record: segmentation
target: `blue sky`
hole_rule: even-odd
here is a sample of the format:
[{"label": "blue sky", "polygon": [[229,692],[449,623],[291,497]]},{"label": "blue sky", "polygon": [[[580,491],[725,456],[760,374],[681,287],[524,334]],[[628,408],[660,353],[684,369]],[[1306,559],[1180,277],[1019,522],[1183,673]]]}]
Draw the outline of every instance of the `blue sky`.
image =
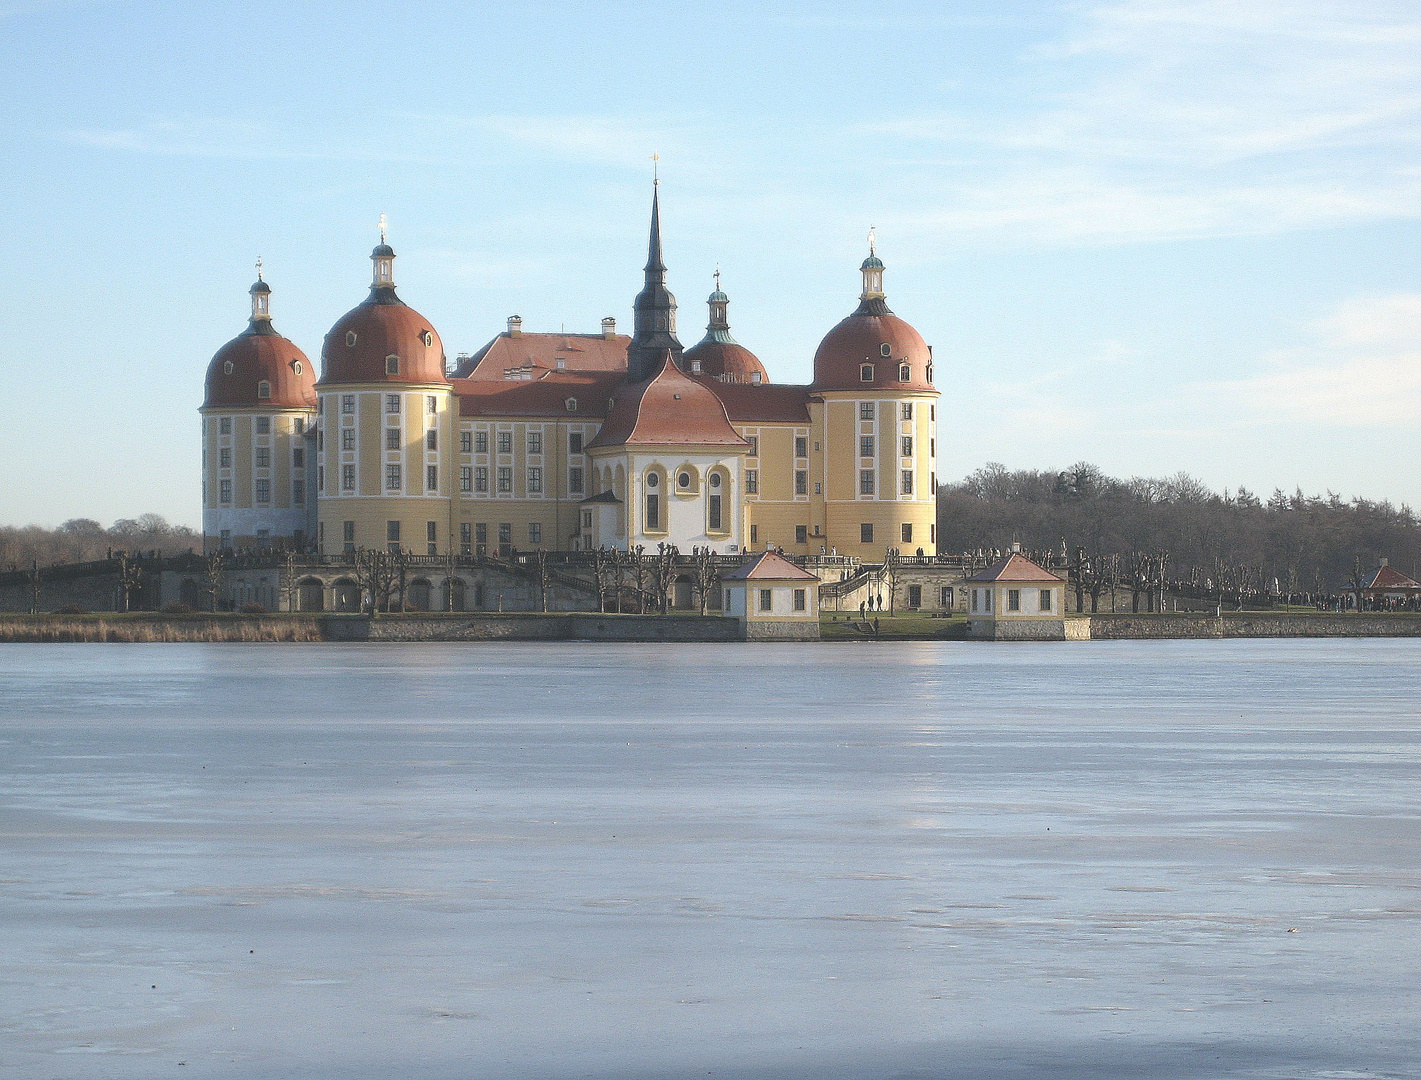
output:
[{"label": "blue sky", "polygon": [[807,381],[817,340],[854,306],[867,226],[876,225],[891,305],[934,345],[941,391],[940,476],[955,479],[986,461],[1053,469],[1086,459],[1121,477],[1189,471],[1215,486],[1323,490],[1421,504],[1421,13],[1414,4],[1162,0],[997,4],[266,4],[0,3],[4,153],[0,170],[10,267],[0,382],[9,422],[0,427],[0,524],[159,514],[198,525],[198,413],[206,360],[244,326],[255,257],[265,257],[277,327],[315,358],[327,327],[364,296],[377,215],[388,213],[402,295],[435,323],[451,353],[479,348],[517,311],[529,329],[594,331],[605,314],[627,326],[644,256],[651,152],[660,152],[666,254],[686,345],[699,339],[714,265],[722,265],[735,335],[760,355],[777,381]]}]

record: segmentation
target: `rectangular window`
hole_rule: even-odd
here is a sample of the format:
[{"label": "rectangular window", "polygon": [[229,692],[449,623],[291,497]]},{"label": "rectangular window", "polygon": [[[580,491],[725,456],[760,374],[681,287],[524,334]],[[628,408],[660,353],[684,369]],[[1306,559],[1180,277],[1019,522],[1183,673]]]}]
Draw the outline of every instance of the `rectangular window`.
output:
[{"label": "rectangular window", "polygon": [[583,436],[581,432],[571,432],[569,435],[569,453],[576,455],[583,453]]},{"label": "rectangular window", "polygon": [[748,456],[753,458],[758,456],[758,436],[750,436],[746,438],[749,445],[749,452]]},{"label": "rectangular window", "polygon": [[909,420],[913,419],[913,403],[909,402],[904,402],[901,407],[901,418],[904,420]]},{"label": "rectangular window", "polygon": [[266,447],[258,447],[255,454],[256,468],[270,468],[270,449]]},{"label": "rectangular window", "polygon": [[293,431],[297,434],[304,434],[305,430],[305,419],[301,417],[298,417],[293,420]]},{"label": "rectangular window", "polygon": [[512,527],[510,523],[501,523],[499,526],[499,549],[501,555],[506,556],[512,554]]},{"label": "rectangular window", "polygon": [[386,375],[395,376],[399,374],[399,357],[395,355],[386,356]]},{"label": "rectangular window", "polygon": [[437,450],[437,430],[432,428],[426,431],[426,448],[429,452]]},{"label": "rectangular window", "polygon": [[531,522],[528,526],[528,539],[530,543],[539,544],[542,542],[542,534],[541,523],[537,522]]},{"label": "rectangular window", "polygon": [[860,457],[872,458],[874,455],[874,436],[860,436]]},{"label": "rectangular window", "polygon": [[1016,589],[1008,590],[1007,607],[1009,611],[1020,611],[1020,601],[1021,597],[1020,590]]},{"label": "rectangular window", "polygon": [[582,468],[578,467],[569,468],[569,492],[572,494],[582,494],[584,490],[584,472]]},{"label": "rectangular window", "polygon": [[428,395],[426,398],[426,407],[428,415],[436,415],[438,411],[438,398],[434,395]]},{"label": "rectangular window", "polygon": [[227,447],[219,448],[219,468],[231,468],[231,448]]},{"label": "rectangular window", "polygon": [[910,523],[903,523],[901,527],[901,532],[902,542],[906,544],[912,543],[913,535],[913,525]]},{"label": "rectangular window", "polygon": [[807,438],[802,436],[795,436],[795,456],[798,458],[807,458]]},{"label": "rectangular window", "polygon": [[346,428],[341,430],[341,449],[344,451],[355,451],[355,437],[356,433],[354,428]]},{"label": "rectangular window", "polygon": [[325,465],[318,465],[317,469],[318,479],[317,487],[319,492],[324,493],[326,489],[325,480]]},{"label": "rectangular window", "polygon": [[352,491],[355,489],[356,471],[356,466],[352,463],[347,463],[342,466],[342,489],[348,491]]},{"label": "rectangular window", "polygon": [[875,488],[875,475],[873,470],[861,470],[860,475],[860,494],[867,495],[873,495]]},{"label": "rectangular window", "polygon": [[919,609],[922,605],[922,589],[920,585],[910,585],[908,588],[908,606],[912,609]]},{"label": "rectangular window", "polygon": [[591,530],[593,522],[593,515],[591,511],[584,511],[582,515],[582,528],[585,532]]},{"label": "rectangular window", "polygon": [[1043,612],[1050,612],[1052,609],[1052,593],[1050,589],[1041,589],[1039,592],[1039,610]]},{"label": "rectangular window", "polygon": [[722,497],[717,494],[711,494],[708,499],[708,529],[712,531],[719,531],[723,528],[722,523]]},{"label": "rectangular window", "polygon": [[472,528],[472,523],[466,522],[460,523],[460,554],[467,556],[473,554]]},{"label": "rectangular window", "polygon": [[397,450],[401,449],[401,430],[397,427],[391,427],[386,429],[386,450]]},{"label": "rectangular window", "polygon": [[935,459],[936,452],[935,447],[935,438],[930,439],[930,457]]},{"label": "rectangular window", "polygon": [[807,610],[807,590],[803,589],[795,589],[793,595],[794,610],[798,612],[803,612]]},{"label": "rectangular window", "polygon": [[232,534],[230,529],[225,529],[221,531],[221,547],[225,550],[230,550],[232,547]]},{"label": "rectangular window", "polygon": [[901,440],[902,447],[901,450],[901,456],[907,458],[911,458],[913,454],[913,438],[910,436],[904,436]]},{"label": "rectangular window", "polygon": [[935,533],[936,529],[935,522],[930,525],[930,543],[935,544],[936,542]]},{"label": "rectangular window", "polygon": [[979,609],[979,590],[973,589],[971,592],[971,609],[975,614]]},{"label": "rectangular window", "polygon": [[398,414],[401,410],[401,399],[399,394],[390,394],[386,396],[386,406],[385,410],[387,414]]},{"label": "rectangular window", "polygon": [[507,454],[512,452],[512,434],[509,432],[500,432],[498,435],[498,452],[502,454]]},{"label": "rectangular window", "polygon": [[488,453],[488,436],[487,432],[477,432],[475,435],[475,452],[480,453]]},{"label": "rectangular window", "polygon": [[304,468],[304,447],[297,447],[293,449],[293,468]]},{"label": "rectangular window", "polygon": [[499,467],[497,477],[498,493],[511,493],[512,487],[512,469],[509,467]]},{"label": "rectangular window", "polygon": [[467,493],[472,491],[473,479],[473,471],[471,467],[465,466],[460,468],[460,491]]},{"label": "rectangular window", "polygon": [[259,503],[270,503],[270,480],[266,479],[258,479],[255,481],[256,501]]},{"label": "rectangular window", "polygon": [[438,488],[438,466],[430,464],[426,466],[426,492],[437,492]]},{"label": "rectangular window", "polygon": [[953,605],[952,586],[941,586],[939,602],[941,607],[945,609],[951,609]]},{"label": "rectangular window", "polygon": [[913,493],[913,472],[910,470],[902,470],[901,475],[901,493],[907,495]]},{"label": "rectangular window", "polygon": [[435,543],[437,540],[437,522],[429,520],[426,524],[426,539],[428,543]]},{"label": "rectangular window", "polygon": [[269,417],[262,416],[257,418],[256,423],[256,433],[260,435],[270,434],[271,428],[271,422]]},{"label": "rectangular window", "polygon": [[343,522],[343,543],[350,546],[354,546],[355,536],[355,522],[352,520]]},{"label": "rectangular window", "polygon": [[803,495],[807,494],[807,471],[803,470],[796,470],[794,482],[796,495]]},{"label": "rectangular window", "polygon": [[746,494],[758,494],[758,470],[747,470],[745,474],[745,490]]},{"label": "rectangular window", "polygon": [[401,523],[396,520],[391,521],[387,521],[387,550],[392,553],[398,552],[400,548],[401,530]]},{"label": "rectangular window", "polygon": [[527,478],[528,492],[531,494],[537,494],[542,492],[543,488],[542,469],[539,467],[530,467],[527,471]]},{"label": "rectangular window", "polygon": [[232,423],[230,417],[221,417],[219,420],[219,434],[224,435],[230,435],[232,431]]},{"label": "rectangular window", "polygon": [[752,524],[750,528],[751,537],[750,535],[751,544],[754,545],[758,543],[758,525]]},{"label": "rectangular window", "polygon": [[772,611],[772,589],[761,589],[759,592],[759,610],[763,612],[768,612]]},{"label": "rectangular window", "polygon": [[475,527],[475,542],[481,549],[487,546],[488,540],[488,527],[486,523],[477,523]]},{"label": "rectangular window", "polygon": [[935,404],[930,406],[930,421],[935,422]]},{"label": "rectangular window", "polygon": [[341,402],[341,413],[344,415],[352,415],[355,410],[355,399],[354,395],[342,395]]},{"label": "rectangular window", "polygon": [[527,436],[528,453],[531,455],[540,455],[542,452],[542,434],[539,432],[529,432]]},{"label": "rectangular window", "polygon": [[232,481],[229,479],[222,479],[219,485],[219,501],[224,504],[232,502]]},{"label": "rectangular window", "polygon": [[474,490],[478,493],[487,493],[489,490],[489,471],[487,467],[479,466],[474,469],[474,477],[475,485]]},{"label": "rectangular window", "polygon": [[645,529],[660,530],[659,495],[654,493],[646,494]]},{"label": "rectangular window", "polygon": [[795,539],[797,544],[807,544],[808,530],[806,525],[795,525]]},{"label": "rectangular window", "polygon": [[301,480],[294,480],[292,490],[293,503],[296,505],[304,505],[305,501],[305,482]]},{"label": "rectangular window", "polygon": [[324,451],[324,428],[318,428],[316,432],[316,447],[319,453]]},{"label": "rectangular window", "polygon": [[461,453],[468,453],[472,452],[472,432],[465,431],[460,433],[460,449]]},{"label": "rectangular window", "polygon": [[872,523],[861,523],[861,533],[860,542],[864,544],[869,544],[873,543],[873,527]]},{"label": "rectangular window", "polygon": [[398,490],[401,486],[401,466],[398,464],[387,464],[386,481],[386,488],[390,490]]}]

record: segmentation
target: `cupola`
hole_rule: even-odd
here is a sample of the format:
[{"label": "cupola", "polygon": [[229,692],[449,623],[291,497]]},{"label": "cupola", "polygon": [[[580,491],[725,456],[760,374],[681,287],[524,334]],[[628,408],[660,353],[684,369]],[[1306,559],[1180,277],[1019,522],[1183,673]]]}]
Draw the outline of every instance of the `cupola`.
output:
[{"label": "cupola", "polygon": [[315,374],[305,354],[293,343],[276,332],[272,324],[270,309],[270,287],[264,280],[260,258],[257,263],[258,279],[248,290],[251,300],[251,312],[247,329],[218,350],[210,362],[206,373],[204,407],[244,407],[286,409],[315,408]]},{"label": "cupola", "polygon": [[680,363],[682,369],[693,375],[701,375],[725,382],[756,384],[769,383],[767,372],[758,358],[731,335],[728,320],[728,295],[721,289],[720,272],[718,266],[714,275],[714,291],[708,296],[709,320],[706,334],[701,341],[684,353]]}]

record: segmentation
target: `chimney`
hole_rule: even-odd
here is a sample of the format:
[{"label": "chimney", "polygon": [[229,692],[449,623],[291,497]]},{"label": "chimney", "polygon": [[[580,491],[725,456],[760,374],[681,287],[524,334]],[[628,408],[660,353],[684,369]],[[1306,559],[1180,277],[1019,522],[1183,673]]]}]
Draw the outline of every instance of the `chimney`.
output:
[{"label": "chimney", "polygon": [[607,317],[602,320],[602,332],[604,338],[610,339],[616,337],[616,322],[614,317]]},{"label": "chimney", "polygon": [[1380,560],[1380,567],[1387,567],[1389,561],[1387,557],[1382,557]]},{"label": "chimney", "polygon": [[509,337],[520,337],[522,334],[522,318],[518,315],[510,315],[507,321],[508,333]]},{"label": "chimney", "polygon": [[1018,554],[1021,552],[1021,545],[1018,541],[1014,541],[1011,545],[1011,552]]}]

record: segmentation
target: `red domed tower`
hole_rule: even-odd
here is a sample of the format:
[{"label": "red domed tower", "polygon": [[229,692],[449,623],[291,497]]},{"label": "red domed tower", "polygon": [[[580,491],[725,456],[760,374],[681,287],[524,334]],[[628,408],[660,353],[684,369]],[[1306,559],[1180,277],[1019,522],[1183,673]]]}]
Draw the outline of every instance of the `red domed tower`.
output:
[{"label": "red domed tower", "polygon": [[387,243],[382,215],[379,245],[372,250],[373,278],[368,298],[337,321],[324,340],[319,395],[318,542],[325,555],[372,548],[444,555],[449,549],[452,505],[445,458],[457,424],[441,339],[429,321],[398,297],[393,274],[394,251]]},{"label": "red domed tower", "polygon": [[874,233],[869,231],[870,256],[861,265],[863,284],[859,306],[824,337],[815,354],[813,392],[823,403],[826,438],[851,440],[854,449],[834,457],[853,466],[836,466],[829,474],[825,513],[830,544],[839,551],[878,562],[889,547],[905,554],[936,553],[936,403],[939,395],[933,384],[933,352],[914,328],[889,310],[883,285],[884,264],[874,250]]},{"label": "red domed tower", "polygon": [[309,485],[305,436],[314,419],[317,402],[314,373],[306,356],[294,343],[274,331],[270,313],[270,292],[258,261],[258,280],[250,287],[251,314],[247,330],[220,348],[208,365],[202,414],[203,442],[203,509],[205,544],[209,549],[288,546],[304,547],[310,534],[315,500]]},{"label": "red domed tower", "polygon": [[721,290],[719,268],[714,274],[715,288],[707,299],[710,315],[706,336],[683,355],[681,367],[692,374],[704,375],[722,382],[759,384],[769,382],[765,368],[755,354],[736,341],[730,333],[727,310],[729,301],[727,294]]}]

